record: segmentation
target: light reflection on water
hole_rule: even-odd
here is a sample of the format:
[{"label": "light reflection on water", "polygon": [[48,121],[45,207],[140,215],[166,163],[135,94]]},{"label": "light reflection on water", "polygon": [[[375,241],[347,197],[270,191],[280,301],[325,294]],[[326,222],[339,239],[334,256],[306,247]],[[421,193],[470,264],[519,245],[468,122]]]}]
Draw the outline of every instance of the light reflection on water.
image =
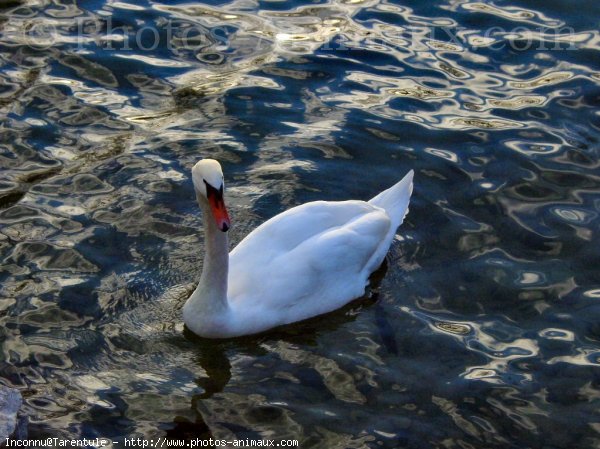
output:
[{"label": "light reflection on water", "polygon": [[[55,1],[13,3],[0,11],[0,167],[0,287],[1,383],[21,389],[30,421],[30,436],[91,437],[152,436],[234,438],[298,438],[302,447],[597,447],[600,443],[597,420],[600,347],[598,212],[598,154],[599,36],[593,18],[598,6],[590,1],[580,5],[451,1],[436,3],[367,1],[293,2],[97,2],[79,5]],[[201,341],[184,332],[179,311],[200,273],[204,245],[188,172],[197,159],[208,156],[218,158],[225,167],[234,244],[265,219],[293,205],[316,199],[368,198],[412,168],[416,170],[416,187],[410,213],[388,257],[385,275],[363,300],[333,314],[268,335],[225,342]]]}]

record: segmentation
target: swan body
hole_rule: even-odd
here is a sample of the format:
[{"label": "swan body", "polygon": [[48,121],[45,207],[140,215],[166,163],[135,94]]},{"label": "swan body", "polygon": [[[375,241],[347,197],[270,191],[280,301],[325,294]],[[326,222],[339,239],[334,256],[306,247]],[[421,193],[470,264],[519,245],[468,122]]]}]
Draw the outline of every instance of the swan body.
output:
[{"label": "swan body", "polygon": [[[210,338],[226,338],[256,333],[332,311],[363,295],[371,273],[381,265],[394,237],[396,230],[406,215],[412,190],[412,169],[401,181],[367,202],[355,200],[337,202],[315,201],[292,208],[272,218],[255,229],[228,254],[227,231],[230,223],[222,199],[224,184],[220,166],[216,161],[205,159],[195,165],[192,174],[198,200],[203,213],[206,237],[206,254],[203,272],[197,288],[184,305],[183,317],[188,328],[198,335]],[[215,201],[219,191],[222,197]]]}]

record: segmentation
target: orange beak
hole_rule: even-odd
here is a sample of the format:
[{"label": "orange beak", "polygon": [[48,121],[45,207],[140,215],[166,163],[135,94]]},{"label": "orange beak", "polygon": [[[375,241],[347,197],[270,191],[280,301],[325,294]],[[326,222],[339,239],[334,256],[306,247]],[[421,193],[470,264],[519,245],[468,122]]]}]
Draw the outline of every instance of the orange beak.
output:
[{"label": "orange beak", "polygon": [[223,189],[217,190],[213,188],[209,185],[207,185],[207,194],[209,205],[218,228],[223,232],[226,232],[231,226],[230,221],[223,197]]}]

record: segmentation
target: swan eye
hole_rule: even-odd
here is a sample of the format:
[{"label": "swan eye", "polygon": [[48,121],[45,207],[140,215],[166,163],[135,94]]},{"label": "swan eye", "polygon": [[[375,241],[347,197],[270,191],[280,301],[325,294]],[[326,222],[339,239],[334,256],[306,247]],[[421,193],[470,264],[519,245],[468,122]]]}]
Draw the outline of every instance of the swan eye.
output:
[{"label": "swan eye", "polygon": [[205,180],[202,181],[204,182],[206,189],[206,195],[208,199],[211,195],[215,195],[219,198],[223,198],[224,189],[223,188],[223,184],[221,185],[219,189],[217,189]]}]

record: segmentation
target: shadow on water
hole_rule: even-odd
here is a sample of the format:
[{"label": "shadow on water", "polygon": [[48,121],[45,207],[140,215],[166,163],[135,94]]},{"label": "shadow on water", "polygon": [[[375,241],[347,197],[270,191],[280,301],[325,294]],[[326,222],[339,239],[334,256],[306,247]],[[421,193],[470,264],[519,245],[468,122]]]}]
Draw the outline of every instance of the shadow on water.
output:
[{"label": "shadow on water", "polygon": [[[176,417],[166,434],[168,438],[189,439],[199,438],[206,440],[214,438],[201,413],[201,402],[223,392],[232,377],[232,366],[229,358],[231,354],[242,355],[258,359],[267,353],[261,344],[273,342],[284,342],[290,345],[305,347],[316,346],[319,334],[330,332],[355,320],[359,313],[366,307],[377,307],[379,286],[389,268],[386,260],[370,277],[370,285],[364,297],[355,300],[338,310],[293,324],[281,326],[272,330],[255,335],[228,339],[208,339],[197,336],[184,325],[183,334],[184,338],[192,344],[197,356],[196,362],[207,375],[197,378],[194,382],[201,388],[202,393],[194,395],[191,402],[191,409],[195,414],[195,418]],[[385,317],[385,312],[377,312],[379,326],[384,330],[390,326]],[[385,337],[386,333],[382,331],[382,339],[395,351],[395,342]]]}]

